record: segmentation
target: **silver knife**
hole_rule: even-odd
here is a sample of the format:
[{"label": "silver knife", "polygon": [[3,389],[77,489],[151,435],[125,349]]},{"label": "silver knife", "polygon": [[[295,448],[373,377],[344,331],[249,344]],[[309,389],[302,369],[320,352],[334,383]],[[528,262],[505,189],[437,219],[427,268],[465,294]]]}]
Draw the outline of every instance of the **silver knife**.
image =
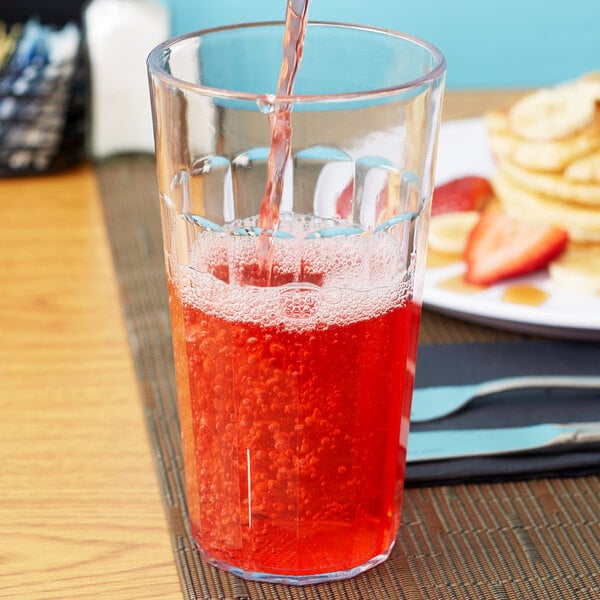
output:
[{"label": "silver knife", "polygon": [[407,462],[411,463],[469,457],[475,457],[536,451],[564,445],[579,444],[600,443],[600,422],[587,422],[587,423],[541,424],[521,427],[486,429],[440,430],[409,433],[407,455]]}]

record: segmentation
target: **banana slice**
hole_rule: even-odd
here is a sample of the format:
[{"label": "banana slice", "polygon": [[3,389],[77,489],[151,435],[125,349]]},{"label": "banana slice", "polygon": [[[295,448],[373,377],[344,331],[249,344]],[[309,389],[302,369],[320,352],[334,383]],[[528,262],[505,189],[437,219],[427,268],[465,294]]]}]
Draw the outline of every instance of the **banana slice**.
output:
[{"label": "banana slice", "polygon": [[524,97],[512,106],[508,114],[508,122],[511,129],[516,135],[529,140],[546,141],[560,139],[575,134],[594,122],[596,107],[595,93],[596,85],[590,82],[585,84],[566,84],[558,87],[541,89]]},{"label": "banana slice", "polygon": [[592,71],[587,73],[586,73],[580,77],[579,81],[584,82],[600,82],[600,71]]},{"label": "banana slice", "polygon": [[581,93],[586,94],[592,97],[596,101],[600,100],[600,79],[593,79],[582,79],[575,83],[574,86],[580,89]]},{"label": "banana slice", "polygon": [[452,212],[440,214],[432,217],[429,230],[429,244],[430,248],[441,253],[454,254],[463,254],[469,234],[480,217],[479,211],[462,211],[460,212]]},{"label": "banana slice", "polygon": [[568,180],[575,182],[586,183],[600,183],[600,150],[597,150],[596,152],[589,154],[578,159],[569,164],[564,172],[564,177]]},{"label": "banana slice", "polygon": [[551,282],[563,289],[577,292],[592,293],[600,293],[600,245],[569,244],[566,252],[562,254],[560,258],[550,264],[548,268]]}]

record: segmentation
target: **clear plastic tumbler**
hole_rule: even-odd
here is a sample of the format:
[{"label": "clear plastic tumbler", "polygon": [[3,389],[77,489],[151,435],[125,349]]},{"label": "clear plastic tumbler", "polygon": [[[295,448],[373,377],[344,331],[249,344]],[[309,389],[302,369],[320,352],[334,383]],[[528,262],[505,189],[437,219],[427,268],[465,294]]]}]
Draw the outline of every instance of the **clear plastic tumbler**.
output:
[{"label": "clear plastic tumbler", "polygon": [[[271,23],[227,27],[194,33],[166,42],[153,51],[148,60],[157,157],[157,167],[190,527],[200,550],[208,562],[249,579],[300,585],[351,577],[387,559],[399,527],[433,177],[445,71],[444,56],[428,43],[399,33],[360,26],[315,23],[308,26],[303,57],[292,98],[274,97],[282,55],[283,24]],[[281,101],[291,105],[291,154],[285,172],[278,227],[265,233],[257,218],[266,187],[271,119]],[[267,275],[261,260],[261,239],[269,238],[270,256]]]}]

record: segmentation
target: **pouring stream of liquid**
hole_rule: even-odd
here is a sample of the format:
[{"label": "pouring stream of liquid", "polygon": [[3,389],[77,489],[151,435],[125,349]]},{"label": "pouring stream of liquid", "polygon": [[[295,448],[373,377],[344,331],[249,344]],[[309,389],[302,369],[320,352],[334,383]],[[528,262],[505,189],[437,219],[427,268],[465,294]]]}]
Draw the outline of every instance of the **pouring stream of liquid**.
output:
[{"label": "pouring stream of liquid", "polygon": [[[268,177],[265,191],[260,209],[258,225],[262,230],[259,246],[259,269],[264,273],[266,282],[270,286],[273,246],[273,232],[278,228],[280,207],[282,198],[285,171],[290,157],[292,134],[291,118],[292,102],[278,101],[275,97],[273,110],[270,115],[271,143],[268,161]],[[308,8],[309,0],[288,0],[283,47],[283,56],[276,97],[288,97],[292,95],[296,76],[301,62],[308,17]]]}]

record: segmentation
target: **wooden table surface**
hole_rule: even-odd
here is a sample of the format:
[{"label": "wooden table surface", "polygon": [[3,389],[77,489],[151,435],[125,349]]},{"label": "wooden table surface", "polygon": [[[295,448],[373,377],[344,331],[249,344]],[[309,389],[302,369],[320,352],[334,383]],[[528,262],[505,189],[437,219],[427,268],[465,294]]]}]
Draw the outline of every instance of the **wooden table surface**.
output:
[{"label": "wooden table surface", "polygon": [[[85,165],[58,175],[0,180],[0,418],[0,597],[30,599],[102,598],[129,599],[182,597],[142,412],[142,405],[119,298],[118,283],[110,252],[93,166]],[[462,93],[447,94],[444,117],[478,116],[485,109],[511,100],[514,92]]]}]

